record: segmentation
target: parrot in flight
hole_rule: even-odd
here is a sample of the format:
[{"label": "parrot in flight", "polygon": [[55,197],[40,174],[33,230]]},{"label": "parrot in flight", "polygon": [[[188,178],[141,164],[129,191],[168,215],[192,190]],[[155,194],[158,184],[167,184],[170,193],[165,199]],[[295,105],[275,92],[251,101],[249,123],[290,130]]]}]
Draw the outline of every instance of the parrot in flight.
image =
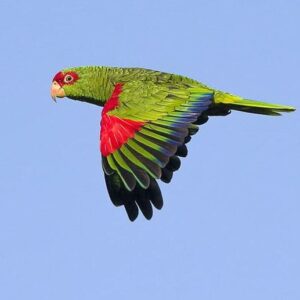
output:
[{"label": "parrot in flight", "polygon": [[65,97],[103,107],[101,115],[100,130],[100,149],[105,180],[110,199],[115,206],[124,206],[130,220],[134,221],[137,217],[140,210],[146,219],[151,219],[153,214],[153,207],[160,210],[163,205],[163,198],[157,180],[167,183],[171,181],[174,172],[180,168],[181,162],[180,157],[187,156],[187,144],[198,130],[199,125],[205,124],[210,116],[226,116],[233,110],[251,113],[276,116],[283,112],[290,112],[296,109],[290,106],[273,104],[247,99],[211,88],[195,80],[183,76],[140,68],[126,68],[95,66],[86,66],[63,69],[54,76],[51,87],[51,95],[54,100]]}]

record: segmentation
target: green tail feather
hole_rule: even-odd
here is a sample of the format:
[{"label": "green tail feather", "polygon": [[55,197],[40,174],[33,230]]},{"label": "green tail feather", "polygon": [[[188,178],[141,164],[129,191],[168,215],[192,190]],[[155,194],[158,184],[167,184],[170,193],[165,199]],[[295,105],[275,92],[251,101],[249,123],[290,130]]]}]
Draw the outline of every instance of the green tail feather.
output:
[{"label": "green tail feather", "polygon": [[226,93],[221,92],[217,91],[214,96],[214,103],[217,106],[223,106],[229,109],[252,113],[268,115],[275,115],[273,116],[281,115],[282,112],[290,112],[295,111],[295,107],[283,105],[274,104],[258,101],[246,99],[233,95]]}]

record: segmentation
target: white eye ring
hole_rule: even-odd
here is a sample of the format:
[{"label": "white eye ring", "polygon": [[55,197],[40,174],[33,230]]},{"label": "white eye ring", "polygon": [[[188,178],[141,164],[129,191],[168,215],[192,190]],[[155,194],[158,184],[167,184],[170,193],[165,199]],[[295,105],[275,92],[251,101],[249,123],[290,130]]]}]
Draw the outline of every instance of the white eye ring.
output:
[{"label": "white eye ring", "polygon": [[64,81],[65,83],[69,83],[73,81],[74,78],[70,75],[69,74],[65,76]]}]

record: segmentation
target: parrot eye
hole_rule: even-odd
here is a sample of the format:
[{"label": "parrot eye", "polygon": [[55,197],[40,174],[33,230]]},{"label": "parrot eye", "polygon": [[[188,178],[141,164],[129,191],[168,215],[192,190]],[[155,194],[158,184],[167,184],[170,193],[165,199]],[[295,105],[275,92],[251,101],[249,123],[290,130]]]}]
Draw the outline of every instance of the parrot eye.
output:
[{"label": "parrot eye", "polygon": [[72,76],[68,74],[68,75],[65,76],[64,81],[66,83],[70,83],[74,80],[73,76]]}]

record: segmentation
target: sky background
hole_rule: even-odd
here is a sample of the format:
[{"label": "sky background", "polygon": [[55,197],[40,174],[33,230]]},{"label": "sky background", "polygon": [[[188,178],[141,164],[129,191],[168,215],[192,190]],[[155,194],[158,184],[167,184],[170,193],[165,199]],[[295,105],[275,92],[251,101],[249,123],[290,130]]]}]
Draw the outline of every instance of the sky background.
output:
[{"label": "sky background", "polygon": [[217,88],[250,98],[299,107],[300,29],[300,1],[243,1],[178,1],[84,1],[80,0],[24,1],[0,0],[0,83],[1,87],[0,150],[0,299],[10,300],[123,299],[228,299],[259,300],[300,299],[300,134],[299,111],[279,117],[270,117],[234,112],[230,116],[210,118],[189,145],[189,154],[169,185],[161,184],[165,202],[163,209],[155,212],[150,222],[140,216],[136,222],[130,223],[123,208],[115,208],[109,200],[100,164],[99,145],[100,110],[96,106],[65,100],[54,103],[49,96],[50,81],[60,69],[71,66],[94,65],[145,67],[189,76]]}]

